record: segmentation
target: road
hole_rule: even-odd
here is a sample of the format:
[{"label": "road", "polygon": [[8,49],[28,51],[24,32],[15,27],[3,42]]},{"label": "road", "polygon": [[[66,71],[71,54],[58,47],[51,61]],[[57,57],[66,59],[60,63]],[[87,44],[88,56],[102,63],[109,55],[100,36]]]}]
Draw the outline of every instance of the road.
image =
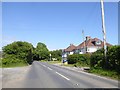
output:
[{"label": "road", "polygon": [[[35,61],[33,63],[22,80],[18,83],[19,84],[20,85],[15,85],[16,83],[14,83],[14,87],[15,86],[19,87],[20,88],[118,88],[118,81],[109,79],[86,73],[82,71],[74,71],[69,69],[63,68],[59,66],[49,64],[45,62],[41,62]],[[9,82],[9,87],[12,86],[12,84],[11,86]],[[7,85],[5,86],[4,87],[4,88],[8,86]]]}]

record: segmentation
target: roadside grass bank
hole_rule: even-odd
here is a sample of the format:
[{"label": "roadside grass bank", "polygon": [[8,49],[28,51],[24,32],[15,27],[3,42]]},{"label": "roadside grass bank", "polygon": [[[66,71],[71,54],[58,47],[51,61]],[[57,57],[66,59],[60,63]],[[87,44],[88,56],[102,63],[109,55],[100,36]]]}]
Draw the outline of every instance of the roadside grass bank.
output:
[{"label": "roadside grass bank", "polygon": [[91,73],[98,75],[106,77],[117,80],[120,80],[119,76],[120,76],[116,71],[107,70],[101,69],[91,69],[86,72]]},{"label": "roadside grass bank", "polygon": [[61,61],[47,61],[47,63],[52,64],[61,64]]},{"label": "roadside grass bank", "polygon": [[[120,80],[120,75],[115,71],[111,70],[107,70],[101,69],[93,68],[89,70],[85,70],[85,72],[86,72],[98,75],[102,76],[113,79],[118,80]],[[83,67],[81,68],[88,67],[90,66],[88,65],[81,64],[83,65],[77,64],[70,64],[64,65],[63,63],[64,66],[71,67],[81,67],[79,68]]]},{"label": "roadside grass bank", "polygon": [[[103,76],[107,78],[115,79],[116,80],[120,80],[120,79],[119,75],[120,76],[116,71],[108,70],[101,69],[97,68],[95,68],[97,69],[93,68],[89,70],[85,70],[85,72],[91,73],[96,75]],[[89,67],[89,65],[85,65],[83,64],[81,65],[77,63],[75,64],[63,64],[59,61],[50,61],[47,63],[54,64],[58,64],[62,66],[71,67],[81,67],[79,68]]]},{"label": "roadside grass bank", "polygon": [[0,59],[0,68],[2,68],[2,59]]},{"label": "roadside grass bank", "polygon": [[17,63],[15,64],[3,65],[2,64],[2,68],[8,68],[21,67],[28,66],[28,64],[24,63]]},{"label": "roadside grass bank", "polygon": [[15,67],[21,67],[28,66],[28,63],[23,60],[17,59],[4,58],[0,60],[1,63],[0,64],[1,66],[0,67],[3,68],[7,68],[12,67],[10,68]]},{"label": "roadside grass bank", "polygon": [[75,67],[75,64],[63,64],[61,63],[62,66],[73,67]]}]

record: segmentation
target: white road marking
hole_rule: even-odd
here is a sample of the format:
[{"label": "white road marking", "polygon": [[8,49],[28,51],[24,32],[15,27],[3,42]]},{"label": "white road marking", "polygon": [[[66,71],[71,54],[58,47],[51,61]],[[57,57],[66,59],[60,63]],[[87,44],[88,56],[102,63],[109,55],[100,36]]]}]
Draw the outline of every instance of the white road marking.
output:
[{"label": "white road marking", "polygon": [[55,73],[57,74],[66,79],[66,80],[70,80],[70,79],[61,74],[57,72]]},{"label": "white road marking", "polygon": [[47,66],[43,65],[41,65],[45,67]]},{"label": "white road marking", "polygon": [[49,67],[48,68],[50,70],[54,70]]}]

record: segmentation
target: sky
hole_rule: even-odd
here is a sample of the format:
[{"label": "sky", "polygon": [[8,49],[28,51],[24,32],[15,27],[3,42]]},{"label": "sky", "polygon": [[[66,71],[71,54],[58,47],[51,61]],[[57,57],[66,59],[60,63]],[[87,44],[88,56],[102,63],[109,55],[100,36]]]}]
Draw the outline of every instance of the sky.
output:
[{"label": "sky", "polygon": [[[86,36],[91,36],[91,38],[95,38],[95,37],[100,39],[103,40],[102,26],[101,11],[101,6],[100,2],[49,2],[3,2],[2,5],[2,46],[4,46],[11,43],[15,41],[26,41],[32,43],[35,48],[37,44],[36,43],[41,42],[46,44],[49,50],[63,49],[67,48],[70,44],[78,45],[83,41],[82,30],[84,30],[85,37]],[[118,44],[118,3],[116,2],[106,2],[104,3],[105,15],[106,35],[107,42],[111,44],[116,45]]]}]

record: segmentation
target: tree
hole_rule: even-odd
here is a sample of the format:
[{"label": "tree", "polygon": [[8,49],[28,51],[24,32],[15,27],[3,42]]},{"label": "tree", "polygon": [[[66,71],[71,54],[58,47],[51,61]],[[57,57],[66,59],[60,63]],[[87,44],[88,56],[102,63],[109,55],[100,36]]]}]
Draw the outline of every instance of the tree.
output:
[{"label": "tree", "polygon": [[48,50],[46,45],[44,43],[40,43],[40,41],[37,45],[37,46],[34,50],[34,58],[33,56],[34,60],[41,60],[48,59],[49,55],[49,50]]},{"label": "tree", "polygon": [[24,60],[28,63],[31,63],[32,61],[32,56],[33,48],[32,44],[31,44],[27,42],[17,41],[18,42],[14,42],[10,44],[8,44],[8,45],[3,47],[2,49],[4,54],[3,56],[5,56],[2,58],[14,58],[22,60]]},{"label": "tree", "polygon": [[61,60],[62,54],[62,50],[60,49],[61,50],[56,50],[50,51],[52,58],[58,58],[56,59]]}]

